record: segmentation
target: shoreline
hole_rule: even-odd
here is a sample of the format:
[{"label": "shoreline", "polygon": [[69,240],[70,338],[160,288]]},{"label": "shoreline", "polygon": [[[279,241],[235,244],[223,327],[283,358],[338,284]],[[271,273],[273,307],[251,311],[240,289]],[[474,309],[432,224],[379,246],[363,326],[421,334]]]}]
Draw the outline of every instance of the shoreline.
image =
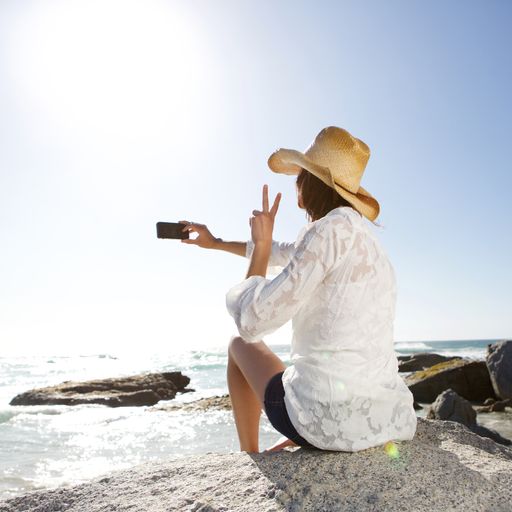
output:
[{"label": "shoreline", "polygon": [[[146,413],[143,407],[113,408],[97,405],[59,406],[6,406],[0,414],[0,425],[3,442],[0,452],[2,479],[0,483],[0,498],[14,497],[26,491],[29,486],[48,489],[55,483],[87,481],[102,471],[114,470],[136,464],[141,460],[159,460],[164,457],[180,458],[212,452],[229,454],[238,451],[236,430],[230,411],[220,408],[200,409],[195,413],[184,411]],[[27,358],[11,362],[14,369],[19,363],[23,373],[18,376],[4,365],[3,381],[16,383],[16,388],[8,385],[3,387],[3,394],[9,398],[30,388],[30,382],[44,385],[87,377],[90,373],[89,368],[101,368],[106,377],[125,374],[131,360],[108,358],[104,355],[84,358]],[[183,404],[203,398],[222,395],[225,378],[225,353],[209,350],[203,353],[195,351],[185,352],[185,359],[173,358],[172,365],[162,360],[135,361],[135,369],[160,367],[168,371],[182,368],[191,379],[191,386],[198,391],[176,395],[173,400],[164,400],[161,404]],[[508,439],[512,439],[512,410],[508,408],[504,412],[477,413],[477,423],[495,430]],[[280,437],[263,414],[260,426],[261,447],[266,449]],[[431,404],[420,402],[423,409],[415,411],[418,418],[424,418]],[[279,356],[286,355],[290,345],[272,347]],[[27,380],[21,376],[29,373],[42,378]],[[401,372],[403,378],[407,372]]]}]

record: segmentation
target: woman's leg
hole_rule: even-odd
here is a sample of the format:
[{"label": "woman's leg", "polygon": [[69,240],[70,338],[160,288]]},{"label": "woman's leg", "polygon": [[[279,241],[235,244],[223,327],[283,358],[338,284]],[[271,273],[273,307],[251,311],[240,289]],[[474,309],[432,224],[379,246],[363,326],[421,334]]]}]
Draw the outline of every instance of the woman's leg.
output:
[{"label": "woman's leg", "polygon": [[284,364],[270,349],[263,341],[253,342],[247,342],[239,336],[233,336],[229,342],[227,377],[228,385],[241,451],[252,452],[259,452],[259,426],[261,410],[264,406],[264,395],[266,386],[271,377],[277,373],[286,369]]},{"label": "woman's leg", "polygon": [[227,379],[233,414],[238,434],[241,452],[242,451],[259,453],[259,425],[261,413],[261,406],[260,402],[231,355],[229,355],[227,369]]}]

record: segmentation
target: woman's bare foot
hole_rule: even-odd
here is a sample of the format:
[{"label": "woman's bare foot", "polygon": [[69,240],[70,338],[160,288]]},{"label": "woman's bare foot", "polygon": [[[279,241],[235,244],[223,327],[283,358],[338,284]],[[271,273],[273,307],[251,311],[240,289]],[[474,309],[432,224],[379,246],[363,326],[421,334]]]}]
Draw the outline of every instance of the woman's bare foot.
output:
[{"label": "woman's bare foot", "polygon": [[270,452],[279,451],[286,447],[291,446],[293,447],[298,445],[289,439],[285,436],[282,436],[276,443],[270,447],[264,450],[264,452]]}]

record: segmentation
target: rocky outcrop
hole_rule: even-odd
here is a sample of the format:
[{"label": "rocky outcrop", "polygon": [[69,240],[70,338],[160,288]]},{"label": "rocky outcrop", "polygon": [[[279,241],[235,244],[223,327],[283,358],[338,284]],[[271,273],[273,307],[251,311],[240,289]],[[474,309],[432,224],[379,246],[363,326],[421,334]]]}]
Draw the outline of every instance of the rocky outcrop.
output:
[{"label": "rocky outcrop", "polygon": [[492,439],[498,443],[509,446],[512,442],[499,434],[496,430],[485,427],[477,424],[477,413],[473,408],[470,402],[459,396],[453,389],[449,389],[442,392],[431,405],[427,414],[427,418],[453,421],[461,423],[477,434]]},{"label": "rocky outcrop", "polygon": [[244,452],[220,454],[211,453],[172,460],[153,461],[98,477],[87,483],[31,493],[0,502],[0,512],[39,512],[43,511],[96,512],[109,510],[162,512],[171,510],[204,512],[223,511],[265,512],[276,511],[382,511],[391,512],[409,510],[417,512],[446,511],[509,511],[512,482],[512,450],[475,434],[460,423],[418,418],[417,433],[412,441],[391,443],[353,453],[294,448],[276,452],[249,454]]},{"label": "rocky outcrop", "polygon": [[487,347],[486,361],[492,385],[496,396],[502,399],[508,399],[512,398],[512,340],[498,342],[494,344],[489,344]]},{"label": "rocky outcrop", "polygon": [[193,412],[213,410],[232,410],[232,404],[229,394],[219,396],[217,395],[210,397],[198,399],[190,402],[180,403],[165,402],[146,409],[148,412],[163,411],[173,411],[177,410],[189,412]]},{"label": "rocky outcrop", "polygon": [[402,355],[398,356],[399,366],[399,372],[406,372],[422,370],[442,362],[454,359],[460,359],[460,356],[445,356],[435,353],[416,353],[409,355]]},{"label": "rocky outcrop", "polygon": [[476,406],[475,409],[477,413],[498,412],[503,412],[507,406],[512,408],[512,399],[499,400],[495,400],[491,398],[487,398],[482,406]]},{"label": "rocky outcrop", "polygon": [[471,359],[461,358],[439,363],[429,368],[405,376],[404,380],[413,394],[416,401],[432,403],[440,393],[450,388],[469,401],[482,402],[488,398],[496,398],[485,361],[476,361]]},{"label": "rocky outcrop", "polygon": [[92,380],[80,382],[74,381],[65,381],[58,385],[33,389],[17,395],[11,400],[10,405],[67,405],[90,404],[101,404],[112,407],[153,405],[162,400],[174,399],[177,392],[186,392],[195,391],[191,389],[185,389],[191,379],[178,371],[174,372],[148,373],[140,375]]},{"label": "rocky outcrop", "polygon": [[476,423],[477,413],[472,407],[470,402],[459,396],[456,392],[451,389],[449,389],[442,392],[431,405],[426,416],[431,419],[439,419],[459,422],[467,426]]}]

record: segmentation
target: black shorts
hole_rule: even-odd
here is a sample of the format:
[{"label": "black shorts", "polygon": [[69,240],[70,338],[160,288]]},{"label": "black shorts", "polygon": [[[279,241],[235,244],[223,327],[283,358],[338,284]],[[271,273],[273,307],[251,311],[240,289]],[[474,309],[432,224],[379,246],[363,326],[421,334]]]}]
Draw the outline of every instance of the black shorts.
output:
[{"label": "black shorts", "polygon": [[265,390],[264,403],[265,411],[269,421],[276,430],[298,445],[304,447],[317,448],[300,436],[291,422],[284,401],[284,390],[282,380],[283,370],[274,375],[269,381]]}]

